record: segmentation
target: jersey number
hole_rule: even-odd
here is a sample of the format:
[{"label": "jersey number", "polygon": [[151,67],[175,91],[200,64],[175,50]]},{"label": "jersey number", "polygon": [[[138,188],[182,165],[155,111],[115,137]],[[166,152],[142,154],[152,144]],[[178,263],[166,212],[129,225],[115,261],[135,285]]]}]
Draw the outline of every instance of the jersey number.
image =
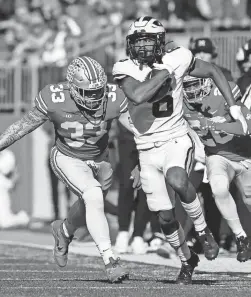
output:
[{"label": "jersey number", "polygon": [[114,84],[109,84],[108,87],[109,88],[108,95],[108,100],[109,98],[112,102],[116,101],[117,97],[116,99],[116,87],[118,87]]},{"label": "jersey number", "polygon": [[167,95],[161,100],[152,104],[152,113],[156,118],[169,117],[172,115],[173,111],[173,98],[171,95]]},{"label": "jersey number", "polygon": [[58,86],[51,85],[50,88],[51,93],[52,91],[51,97],[53,102],[56,103],[64,102],[65,100],[65,96],[63,92],[63,85],[61,84],[56,85]]},{"label": "jersey number", "polygon": [[72,122],[65,122],[60,125],[63,129],[72,131],[70,134],[71,139],[67,138],[64,138],[68,145],[75,148],[79,148],[83,146],[85,143],[92,144],[96,144],[107,132],[106,127],[107,129],[107,123],[105,122],[104,121],[101,125],[100,130],[94,130],[95,126],[90,123],[83,124],[79,122],[76,121]]}]

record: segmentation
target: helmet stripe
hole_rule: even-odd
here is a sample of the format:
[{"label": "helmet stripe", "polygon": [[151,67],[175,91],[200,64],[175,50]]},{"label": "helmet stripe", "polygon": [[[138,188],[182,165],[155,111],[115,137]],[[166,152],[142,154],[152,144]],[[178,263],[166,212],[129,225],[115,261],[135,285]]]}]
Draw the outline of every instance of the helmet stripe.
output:
[{"label": "helmet stripe", "polygon": [[138,21],[138,22],[142,22],[144,18],[145,17],[141,17]]},{"label": "helmet stripe", "polygon": [[85,66],[88,72],[88,74],[90,78],[91,81],[93,81],[97,80],[97,74],[95,70],[95,67],[93,65],[92,61],[91,61],[84,56],[85,57],[81,57],[81,59]]},{"label": "helmet stripe", "polygon": [[86,63],[84,59],[84,57],[79,57],[79,59],[85,66],[86,72],[87,70],[88,79],[91,80],[92,80],[91,72],[90,71],[87,64]]},{"label": "helmet stripe", "polygon": [[92,68],[95,76],[95,79],[98,80],[98,73],[96,68],[94,64],[92,59],[89,57],[85,57],[90,63],[91,70]]}]

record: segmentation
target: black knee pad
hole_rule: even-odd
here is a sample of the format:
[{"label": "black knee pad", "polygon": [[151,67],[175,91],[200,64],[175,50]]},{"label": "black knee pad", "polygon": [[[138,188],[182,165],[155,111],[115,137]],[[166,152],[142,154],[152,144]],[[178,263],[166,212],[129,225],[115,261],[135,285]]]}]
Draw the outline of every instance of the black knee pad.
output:
[{"label": "black knee pad", "polygon": [[167,234],[171,234],[179,228],[179,224],[175,217],[174,209],[170,210],[166,210],[160,211],[158,213],[158,217],[161,228],[164,234],[169,235]]}]

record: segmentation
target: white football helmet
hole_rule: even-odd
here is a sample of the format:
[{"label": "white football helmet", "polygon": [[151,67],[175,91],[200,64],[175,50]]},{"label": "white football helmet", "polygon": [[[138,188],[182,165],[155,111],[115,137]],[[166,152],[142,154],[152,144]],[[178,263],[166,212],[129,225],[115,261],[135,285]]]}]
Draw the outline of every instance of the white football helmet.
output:
[{"label": "white football helmet", "polygon": [[183,81],[183,92],[184,98],[188,103],[193,104],[201,104],[204,97],[206,97],[210,92],[212,88],[212,79],[210,78],[199,78],[193,77],[188,75],[187,77],[186,75]]},{"label": "white football helmet", "polygon": [[[152,17],[148,16],[144,16],[139,18],[131,24],[126,38],[127,44],[127,52],[132,60],[137,60],[141,64],[145,64],[150,65],[159,60],[163,56],[165,48],[165,29],[161,23],[156,19]],[[149,45],[145,45],[135,44],[141,40],[153,40],[154,44]]]},{"label": "white football helmet", "polygon": [[68,66],[67,71],[66,78],[69,84],[71,96],[77,105],[85,109],[85,110],[96,111],[100,109],[105,113],[104,107],[107,100],[107,77],[103,68],[97,61],[91,58],[86,56],[82,56],[74,59]]}]

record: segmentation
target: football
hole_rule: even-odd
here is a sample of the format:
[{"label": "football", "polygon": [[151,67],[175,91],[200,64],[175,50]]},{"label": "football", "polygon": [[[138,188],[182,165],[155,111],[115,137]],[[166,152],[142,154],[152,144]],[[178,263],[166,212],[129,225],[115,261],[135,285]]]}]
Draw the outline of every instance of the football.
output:
[{"label": "football", "polygon": [[[172,80],[171,75],[165,82],[155,95],[147,102],[151,103],[157,102],[163,99],[172,89],[171,84],[172,84]],[[153,69],[148,75],[145,80],[150,79],[156,75],[161,70]]]}]

